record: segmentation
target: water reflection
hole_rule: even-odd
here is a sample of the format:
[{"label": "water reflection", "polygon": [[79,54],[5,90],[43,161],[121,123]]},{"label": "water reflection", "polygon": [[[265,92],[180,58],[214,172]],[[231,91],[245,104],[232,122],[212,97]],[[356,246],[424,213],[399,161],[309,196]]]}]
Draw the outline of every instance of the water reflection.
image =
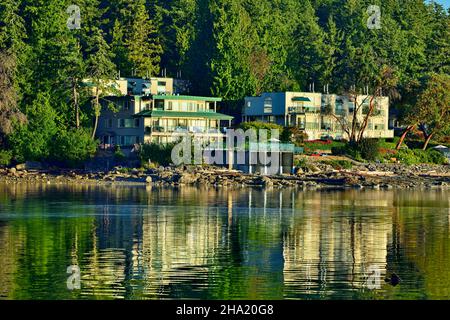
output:
[{"label": "water reflection", "polygon": [[[441,299],[450,297],[450,272],[447,267],[450,260],[450,215],[449,192],[439,191],[392,191],[300,192],[288,190],[241,189],[237,190],[184,188],[176,189],[83,185],[68,186],[15,184],[0,186],[0,298],[17,299],[113,299],[207,298],[212,299],[284,299],[337,299],[424,298]],[[368,266],[379,266],[382,277],[395,272],[403,279],[399,286],[393,287],[383,281],[379,290],[368,290],[366,283]],[[66,267],[77,264],[81,270],[81,290],[71,291],[66,288]]]}]

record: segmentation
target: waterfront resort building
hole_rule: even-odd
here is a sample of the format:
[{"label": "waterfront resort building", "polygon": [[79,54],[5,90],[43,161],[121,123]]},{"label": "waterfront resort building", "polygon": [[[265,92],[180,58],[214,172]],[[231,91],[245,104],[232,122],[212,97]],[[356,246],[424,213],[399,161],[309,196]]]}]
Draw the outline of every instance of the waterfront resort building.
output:
[{"label": "waterfront resort building", "polygon": [[[257,97],[246,97],[243,113],[243,119],[245,122],[252,121],[257,121],[275,123],[284,126],[293,126],[298,127],[306,132],[309,140],[328,138],[339,140],[348,138],[340,123],[351,123],[355,104],[349,96],[341,96],[333,94],[327,94],[308,92],[281,92],[277,93],[264,93]],[[371,138],[390,138],[394,136],[393,130],[389,130],[388,124],[389,112],[389,98],[384,96],[375,98],[376,108],[372,115],[370,116],[368,126],[364,136]],[[358,121],[362,121],[369,108],[370,96],[361,95],[357,97],[357,106],[361,106],[357,115]]]},{"label": "waterfront resort building", "polygon": [[169,143],[178,139],[172,137],[174,133],[188,132],[196,136],[213,141],[224,137],[221,127],[221,123],[230,127],[233,117],[217,112],[217,105],[221,98],[183,95],[186,90],[186,82],[170,78],[154,78],[145,79],[131,78],[121,78],[112,82],[118,93],[105,97],[102,101],[102,108],[97,131],[97,136],[105,148],[117,145],[125,148],[136,144],[152,142],[159,143]]}]

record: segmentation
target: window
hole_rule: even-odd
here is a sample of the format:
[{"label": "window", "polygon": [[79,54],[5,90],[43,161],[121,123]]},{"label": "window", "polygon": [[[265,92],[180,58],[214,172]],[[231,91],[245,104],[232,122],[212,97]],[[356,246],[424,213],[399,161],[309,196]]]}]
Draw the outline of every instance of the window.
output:
[{"label": "window", "polygon": [[322,122],[321,127],[322,130],[332,130],[333,128],[333,127],[332,123]]},{"label": "window", "polygon": [[306,129],[318,130],[319,128],[319,123],[315,122],[306,122]]},{"label": "window", "polygon": [[247,103],[247,107],[250,108],[251,106],[251,101],[248,101]]},{"label": "window", "polygon": [[158,93],[162,93],[162,94],[166,93],[166,82],[162,81],[158,81],[157,85],[157,89]]},{"label": "window", "polygon": [[341,115],[341,116],[346,114],[344,107],[342,103],[336,102],[335,109],[335,110],[336,115]]},{"label": "window", "polygon": [[264,100],[264,113],[272,113],[272,98],[269,97]]},{"label": "window", "polygon": [[159,110],[163,110],[164,106],[164,100],[156,100],[155,103],[155,109]]},{"label": "window", "polygon": [[105,127],[108,128],[112,128],[113,124],[113,120],[111,119],[106,119]]},{"label": "window", "polygon": [[117,140],[118,140],[118,144],[122,146],[130,146],[134,144],[139,143],[139,136],[119,136]]},{"label": "window", "polygon": [[123,106],[123,110],[127,111],[131,109],[130,108],[131,102],[127,100],[125,100]]},{"label": "window", "polygon": [[139,127],[139,119],[118,119],[118,128],[135,128]]},{"label": "window", "polygon": [[167,110],[171,111],[172,109],[173,111],[173,102],[169,101],[168,104]]}]

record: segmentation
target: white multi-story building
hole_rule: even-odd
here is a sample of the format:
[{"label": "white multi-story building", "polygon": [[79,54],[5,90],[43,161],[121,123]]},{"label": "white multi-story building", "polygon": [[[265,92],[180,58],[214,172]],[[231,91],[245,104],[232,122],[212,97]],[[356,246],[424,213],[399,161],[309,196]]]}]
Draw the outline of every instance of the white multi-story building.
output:
[{"label": "white multi-story building", "polygon": [[[298,127],[306,132],[310,140],[326,137],[330,137],[336,139],[348,139],[347,135],[343,129],[341,123],[351,123],[353,115],[354,107],[358,108],[357,121],[361,123],[369,109],[371,96],[363,95],[357,96],[356,103],[348,96],[341,96],[333,94],[327,94],[308,92],[277,92],[273,93],[264,93],[257,97],[246,97],[243,112],[243,121],[258,121],[274,123],[284,126],[293,126]],[[389,98],[383,96],[374,98],[375,109],[370,117],[364,136],[371,138],[389,138],[394,136],[393,130],[389,130]]]}]

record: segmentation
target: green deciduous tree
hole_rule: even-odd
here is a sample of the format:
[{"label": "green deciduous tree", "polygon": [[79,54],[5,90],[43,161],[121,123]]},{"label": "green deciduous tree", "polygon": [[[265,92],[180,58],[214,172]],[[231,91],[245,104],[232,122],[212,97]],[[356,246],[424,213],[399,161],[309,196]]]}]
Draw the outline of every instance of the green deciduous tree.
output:
[{"label": "green deciduous tree", "polygon": [[9,143],[12,148],[15,159],[20,162],[27,160],[35,160],[40,161],[45,160],[50,156],[50,151],[54,136],[58,130],[57,123],[57,115],[51,104],[51,95],[47,93],[39,93],[31,105],[26,108],[26,113],[28,120],[28,124],[17,124],[16,130],[9,136]]},{"label": "green deciduous tree", "polygon": [[72,129],[70,130],[61,130],[55,138],[52,147],[52,159],[63,163],[69,166],[76,166],[94,156],[97,150],[98,142],[92,139],[90,133],[84,129],[76,130]]},{"label": "green deciduous tree", "polygon": [[417,103],[417,113],[422,125],[425,139],[423,149],[425,151],[432,137],[440,135],[450,128],[450,76],[446,74],[432,74],[428,80],[424,91],[419,95]]}]

